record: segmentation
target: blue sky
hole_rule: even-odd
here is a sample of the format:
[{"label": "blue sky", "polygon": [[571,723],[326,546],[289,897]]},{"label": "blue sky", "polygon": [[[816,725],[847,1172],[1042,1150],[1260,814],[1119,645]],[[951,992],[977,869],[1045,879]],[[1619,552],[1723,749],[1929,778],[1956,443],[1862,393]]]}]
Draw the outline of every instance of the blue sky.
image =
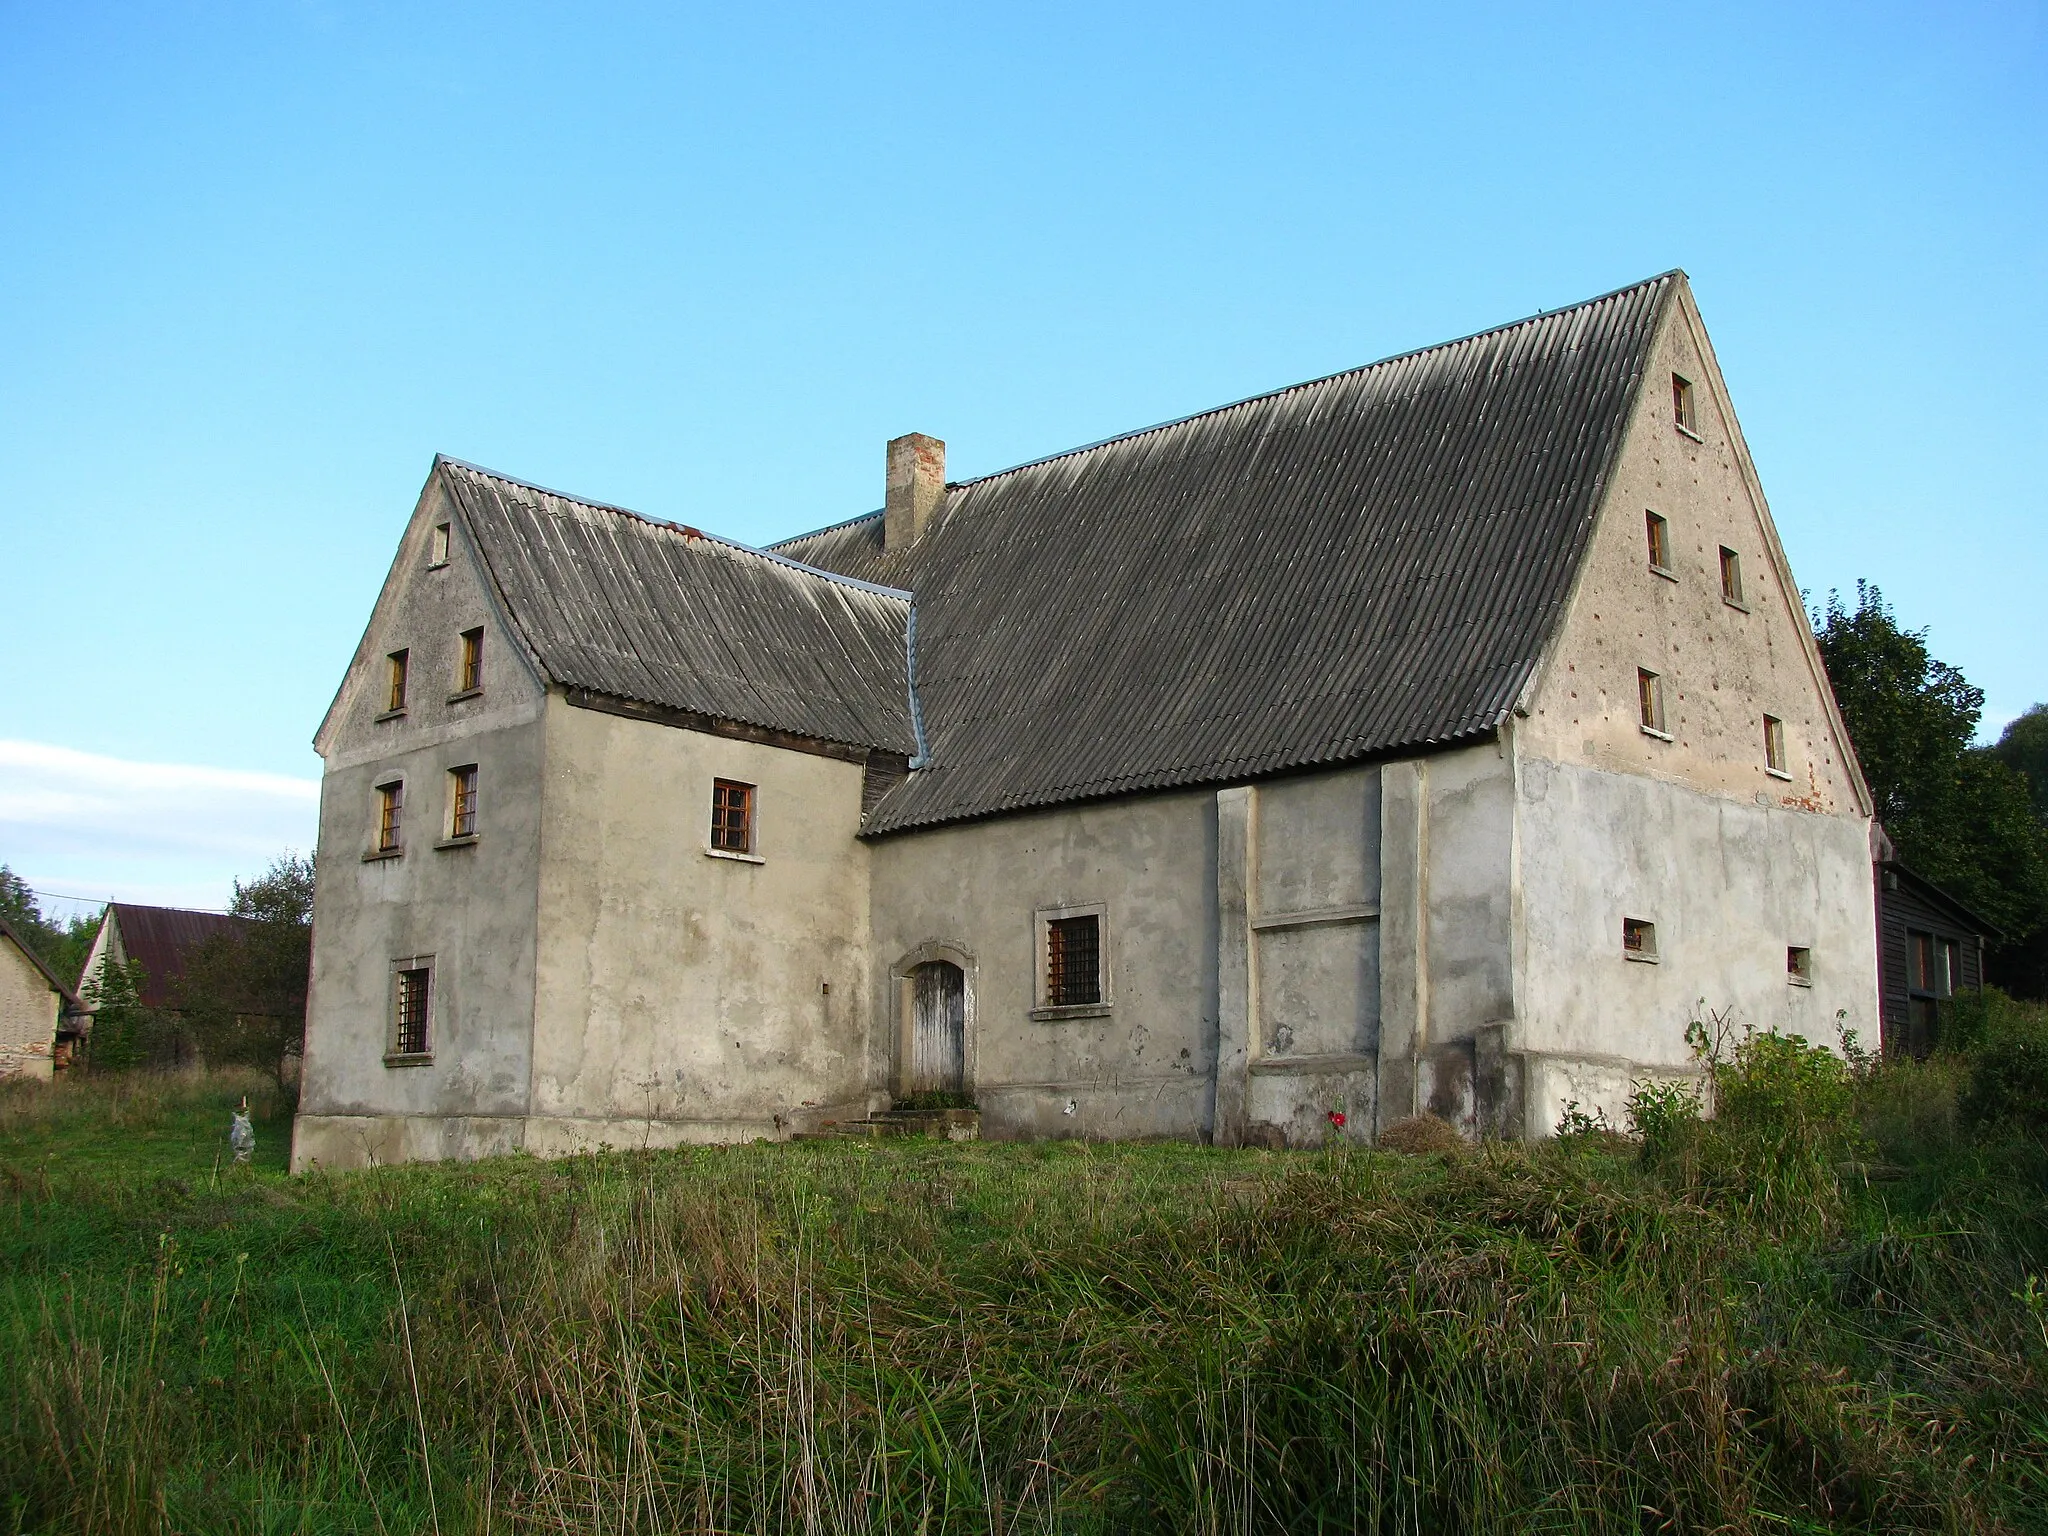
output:
[{"label": "blue sky", "polygon": [[1817,595],[1867,577],[1982,688],[1994,724],[2048,695],[2048,494],[2042,489],[2048,11],[2041,3],[1926,6],[1041,6],[896,8],[304,4],[0,4],[0,599],[10,655],[0,674],[0,857],[43,888],[215,904],[276,845],[311,842],[312,732],[338,681],[434,451],[758,543],[875,507],[886,438],[913,429],[947,438],[951,473],[966,476],[1583,298],[1676,265],[1691,274],[1797,576]]}]

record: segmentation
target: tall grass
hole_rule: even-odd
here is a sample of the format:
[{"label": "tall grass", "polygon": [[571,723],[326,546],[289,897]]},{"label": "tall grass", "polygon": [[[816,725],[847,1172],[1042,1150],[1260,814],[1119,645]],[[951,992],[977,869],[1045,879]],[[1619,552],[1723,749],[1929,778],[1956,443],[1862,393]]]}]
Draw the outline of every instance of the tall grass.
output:
[{"label": "tall grass", "polygon": [[[1974,1137],[1955,1125],[1956,1065],[1883,1067],[1856,1084],[1863,1146],[1812,1180],[1760,1202],[1726,1177],[1725,1146],[1649,1169],[1613,1137],[1422,1158],[1370,1152],[1230,1153],[1170,1145],[800,1144],[402,1168],[303,1180],[214,1162],[234,1085],[170,1089],[154,1124],[192,1127],[187,1164],[173,1167],[164,1141],[128,1168],[110,1106],[98,1160],[47,1156],[70,1112],[0,1102],[0,1529],[126,1531],[1006,1532],[2048,1530],[2048,1156],[2027,1136]],[[272,1157],[282,1116],[258,1124]]]}]

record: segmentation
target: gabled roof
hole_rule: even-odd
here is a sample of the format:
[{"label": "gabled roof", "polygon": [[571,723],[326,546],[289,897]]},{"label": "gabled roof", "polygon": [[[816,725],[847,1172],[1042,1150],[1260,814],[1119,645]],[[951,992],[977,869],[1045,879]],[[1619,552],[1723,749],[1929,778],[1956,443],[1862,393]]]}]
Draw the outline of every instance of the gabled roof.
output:
[{"label": "gabled roof", "polygon": [[150,1008],[179,1007],[179,991],[188,952],[216,936],[237,934],[247,927],[249,920],[222,913],[111,902],[108,912],[116,927],[126,959],[141,964],[145,979],[139,1001]]},{"label": "gabled roof", "polygon": [[908,595],[605,504],[581,500],[443,457],[434,466],[474,537],[507,616],[550,681],[569,688],[835,743],[912,751],[906,670]]},{"label": "gabled roof", "polygon": [[82,1012],[82,1004],[73,989],[62,981],[56,972],[7,920],[4,915],[0,915],[0,934],[27,958],[61,1000],[61,1012]]},{"label": "gabled roof", "polygon": [[885,551],[880,513],[773,546],[804,563],[916,590],[916,672],[930,759],[877,805],[866,830],[885,832],[1120,793],[1231,781],[1300,768],[1444,747],[1493,733],[1511,710],[1561,616],[1663,312],[1684,277],[1673,272],[1595,300],[954,486],[925,534],[907,550]]}]

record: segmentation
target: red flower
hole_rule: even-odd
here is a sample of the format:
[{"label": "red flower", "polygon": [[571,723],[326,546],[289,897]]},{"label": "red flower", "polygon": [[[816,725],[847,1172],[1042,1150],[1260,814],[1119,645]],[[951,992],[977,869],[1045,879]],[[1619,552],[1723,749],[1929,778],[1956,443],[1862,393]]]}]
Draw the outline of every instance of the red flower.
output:
[{"label": "red flower", "polygon": [[1346,1117],[1343,1111],[1331,1110],[1327,1116],[1334,1127],[1342,1129],[1346,1122]]}]

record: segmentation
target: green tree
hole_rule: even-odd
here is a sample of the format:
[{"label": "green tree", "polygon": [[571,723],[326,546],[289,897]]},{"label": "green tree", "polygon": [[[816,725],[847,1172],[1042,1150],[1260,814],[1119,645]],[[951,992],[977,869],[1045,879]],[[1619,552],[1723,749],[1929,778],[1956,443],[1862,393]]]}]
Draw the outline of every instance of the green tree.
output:
[{"label": "green tree", "polygon": [[2021,774],[2028,780],[2036,814],[2048,820],[2048,704],[2037,704],[2007,725],[1998,742],[1991,750],[1994,756]]},{"label": "green tree", "polygon": [[1884,827],[1905,863],[1967,904],[2000,931],[1993,971],[2007,984],[2032,993],[2041,986],[2040,952],[2048,937],[2048,823],[2036,812],[2027,777],[1994,748],[1973,747],[1984,697],[1958,669],[1931,656],[1924,631],[1903,630],[1877,587],[1859,581],[1853,610],[1832,593],[1814,626],[1836,697]]},{"label": "green tree", "polygon": [[283,1085],[302,1050],[311,952],[311,913],[315,871],[313,858],[286,854],[250,883],[236,882],[229,912],[242,920],[233,931],[210,939],[187,954],[178,1001],[205,1060],[211,1064],[244,1063],[275,1074]]},{"label": "green tree", "polygon": [[5,865],[0,863],[0,911],[21,938],[69,985],[77,985],[100,922],[99,915],[75,917],[61,923],[44,916],[31,888]]},{"label": "green tree", "polygon": [[94,1013],[86,1062],[93,1073],[120,1072],[167,1064],[166,1057],[176,1059],[176,1023],[144,1005],[140,1000],[146,977],[140,961],[116,962],[109,959],[82,989],[82,999]]}]

